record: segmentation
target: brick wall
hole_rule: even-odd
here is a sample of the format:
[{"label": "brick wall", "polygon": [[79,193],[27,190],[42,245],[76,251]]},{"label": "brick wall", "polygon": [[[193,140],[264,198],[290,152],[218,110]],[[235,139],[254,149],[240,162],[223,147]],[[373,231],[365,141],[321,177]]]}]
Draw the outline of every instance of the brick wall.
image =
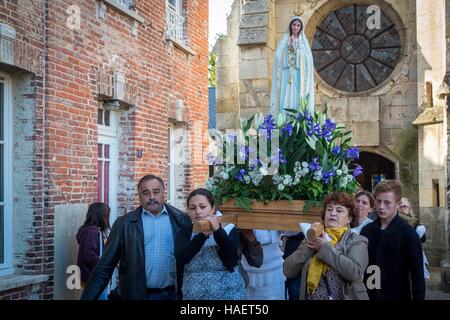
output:
[{"label": "brick wall", "polygon": [[[125,74],[127,86],[137,89],[137,104],[120,115],[118,205],[118,213],[122,214],[137,205],[135,185],[143,174],[154,173],[167,180],[167,130],[170,114],[175,111],[175,100],[183,100],[190,143],[191,161],[185,164],[185,179],[182,193],[185,194],[196,185],[203,185],[209,170],[203,159],[203,148],[207,141],[194,141],[193,127],[207,130],[208,118],[208,45],[207,41],[208,5],[207,0],[187,0],[183,9],[187,15],[187,30],[190,48],[195,54],[189,54],[163,39],[166,26],[165,1],[136,1],[137,11],[146,21],[139,25],[137,37],[131,36],[132,19],[107,5],[104,19],[97,18],[95,1],[74,0],[69,4],[79,6],[81,15],[80,30],[71,30],[66,27],[68,2],[61,0],[7,1],[0,1],[0,22],[17,29],[15,66],[28,71],[29,82],[20,93],[31,99],[32,111],[25,112],[28,131],[19,138],[26,143],[27,158],[21,162],[22,173],[31,172],[24,185],[15,189],[15,195],[25,191],[27,196],[20,199],[24,220],[14,227],[20,231],[16,236],[28,239],[15,253],[15,270],[49,274],[50,278],[43,288],[42,299],[53,298],[54,260],[54,206],[65,204],[91,203],[97,199],[97,110],[99,105],[96,74],[97,70],[116,71]],[[44,9],[47,13],[46,51],[44,51]],[[14,145],[18,159],[23,147],[20,141]],[[16,70],[0,64],[0,70],[12,73]],[[0,292],[0,297],[15,297],[8,292]],[[138,149],[143,150],[142,158],[135,157]],[[45,99],[42,91],[44,80],[46,84]],[[43,72],[44,55],[47,73]],[[25,232],[20,229],[26,224]],[[23,120],[16,118],[18,124]]]}]

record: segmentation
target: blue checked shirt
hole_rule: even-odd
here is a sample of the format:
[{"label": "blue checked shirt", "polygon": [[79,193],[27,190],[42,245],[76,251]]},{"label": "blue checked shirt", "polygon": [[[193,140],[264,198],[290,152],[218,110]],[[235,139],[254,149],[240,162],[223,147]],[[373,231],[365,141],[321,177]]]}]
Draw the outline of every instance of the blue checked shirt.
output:
[{"label": "blue checked shirt", "polygon": [[174,252],[174,246],[173,235],[168,212],[164,205],[160,215],[155,216],[143,209],[142,214],[144,237],[145,265],[146,269],[147,288],[163,288],[167,286],[175,284],[175,276],[176,270]]}]

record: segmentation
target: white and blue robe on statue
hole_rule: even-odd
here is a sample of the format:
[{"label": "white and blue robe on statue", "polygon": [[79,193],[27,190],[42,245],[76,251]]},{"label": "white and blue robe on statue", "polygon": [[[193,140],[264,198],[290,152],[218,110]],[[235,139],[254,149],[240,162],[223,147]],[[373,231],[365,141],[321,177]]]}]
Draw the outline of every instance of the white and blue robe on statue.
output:
[{"label": "white and blue robe on statue", "polygon": [[[275,115],[283,112],[284,109],[292,109],[314,112],[314,71],[313,56],[307,39],[304,33],[304,24],[301,18],[297,16],[292,18],[289,24],[294,20],[300,20],[302,24],[302,29],[298,38],[295,38],[293,45],[293,50],[290,44],[290,30],[283,35],[275,51],[272,69],[272,82],[270,108],[270,114]],[[305,110],[300,109],[300,100],[307,97],[307,102]]]}]

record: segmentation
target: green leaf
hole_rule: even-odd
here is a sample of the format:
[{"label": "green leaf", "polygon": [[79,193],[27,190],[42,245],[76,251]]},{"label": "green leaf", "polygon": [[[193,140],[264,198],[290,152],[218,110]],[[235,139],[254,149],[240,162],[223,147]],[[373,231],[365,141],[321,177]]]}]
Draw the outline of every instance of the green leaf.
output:
[{"label": "green leaf", "polygon": [[243,129],[244,132],[247,132],[250,128],[252,123],[255,116],[254,114],[250,119],[248,119]]},{"label": "green leaf", "polygon": [[237,206],[246,210],[247,211],[251,212],[252,210],[251,203],[251,199],[244,197],[238,197],[234,199]]},{"label": "green leaf", "polygon": [[324,156],[324,152],[325,154],[324,148],[322,144],[318,139],[315,144],[315,146],[317,154],[320,158],[323,158]]},{"label": "green leaf", "polygon": [[309,95],[305,96],[307,97],[301,99],[300,102],[300,110],[305,111],[308,104],[308,99]]},{"label": "green leaf", "polygon": [[306,146],[307,145],[303,144],[288,158],[287,159],[287,167],[288,172],[292,172],[296,162],[303,158],[306,152]]},{"label": "green leaf", "polygon": [[277,117],[277,121],[276,121],[278,129],[279,127],[280,129],[283,125],[285,121],[285,117],[283,113],[279,113]]},{"label": "green leaf", "polygon": [[317,137],[315,137],[314,135],[310,137],[306,137],[306,141],[310,147],[313,151],[316,151],[316,144],[318,140]]},{"label": "green leaf", "polygon": [[328,171],[328,154],[325,150],[324,153],[322,163],[322,168],[324,172],[327,171]]}]

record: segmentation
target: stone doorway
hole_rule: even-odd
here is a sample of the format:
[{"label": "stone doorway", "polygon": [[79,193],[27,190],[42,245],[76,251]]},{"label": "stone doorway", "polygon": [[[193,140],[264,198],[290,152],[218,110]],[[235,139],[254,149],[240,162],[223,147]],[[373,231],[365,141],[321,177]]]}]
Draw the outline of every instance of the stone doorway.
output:
[{"label": "stone doorway", "polygon": [[358,176],[356,179],[364,189],[368,191],[373,192],[376,185],[379,181],[386,179],[395,179],[395,163],[380,155],[374,153],[366,152],[360,152],[360,158],[355,162],[363,168],[363,174]]}]

